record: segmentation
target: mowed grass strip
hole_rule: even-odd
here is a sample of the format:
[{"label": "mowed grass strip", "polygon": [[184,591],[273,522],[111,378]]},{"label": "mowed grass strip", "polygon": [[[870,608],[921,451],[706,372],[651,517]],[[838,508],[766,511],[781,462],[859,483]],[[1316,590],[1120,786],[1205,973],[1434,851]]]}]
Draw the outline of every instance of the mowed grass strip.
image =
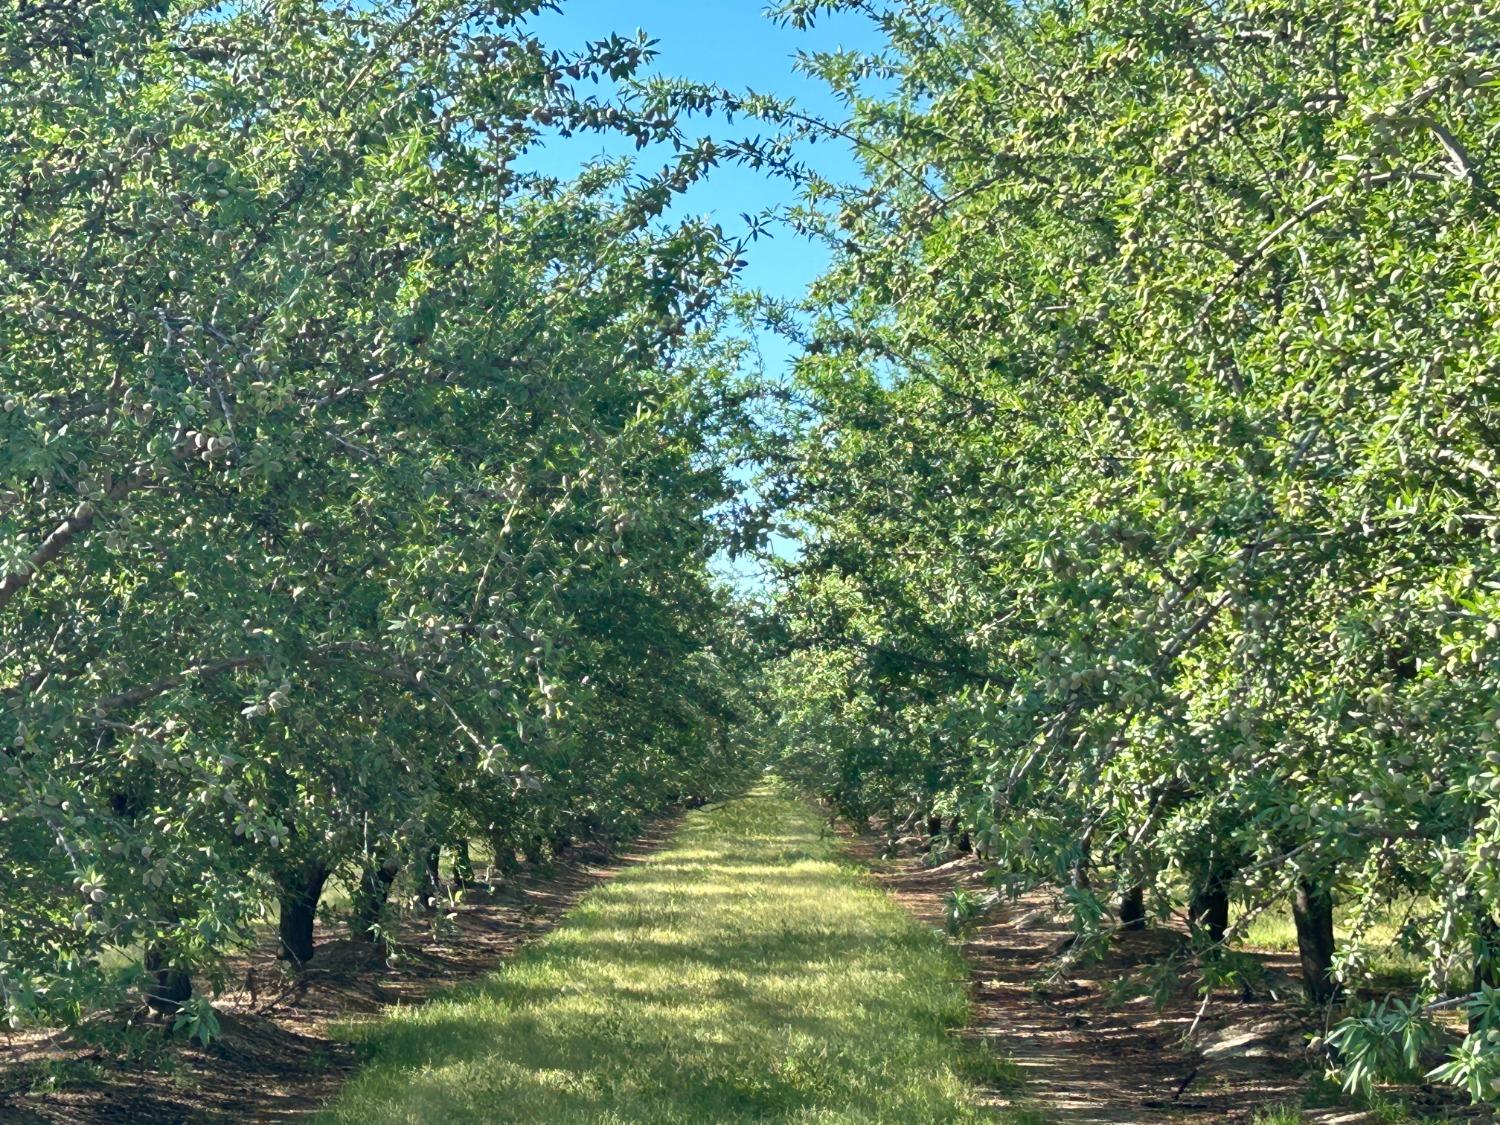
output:
[{"label": "mowed grass strip", "polygon": [[371,1056],[330,1111],[331,1120],[368,1125],[378,1122],[694,1123],[743,1121],[940,1123],[981,1120],[959,1075],[961,1047],[951,1031],[966,1019],[963,963],[843,858],[816,813],[769,782],[744,799],[690,815],[668,848],[585,896],[561,926],[483,982],[353,1030]]}]

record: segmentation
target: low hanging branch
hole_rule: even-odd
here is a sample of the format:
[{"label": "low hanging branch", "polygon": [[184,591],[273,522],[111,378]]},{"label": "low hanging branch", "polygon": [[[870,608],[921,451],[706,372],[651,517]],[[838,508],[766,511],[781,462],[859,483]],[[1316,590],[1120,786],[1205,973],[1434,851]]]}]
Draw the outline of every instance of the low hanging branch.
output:
[{"label": "low hanging branch", "polygon": [[[98,513],[96,506],[89,501],[79,505],[71,515],[54,528],[30,557],[25,568],[0,578],[0,610],[4,609],[13,598],[33,581],[37,575],[67,551],[77,538],[85,534],[94,526]],[[107,492],[105,498],[107,502],[113,503],[146,486],[154,478],[151,472],[138,472],[118,480]]]}]

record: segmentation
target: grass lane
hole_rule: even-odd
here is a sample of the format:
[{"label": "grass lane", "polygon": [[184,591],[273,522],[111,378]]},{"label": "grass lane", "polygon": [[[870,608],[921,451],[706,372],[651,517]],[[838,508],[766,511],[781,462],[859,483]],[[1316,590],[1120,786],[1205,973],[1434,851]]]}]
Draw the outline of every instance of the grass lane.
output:
[{"label": "grass lane", "polygon": [[354,1030],[372,1056],[330,1111],[330,1120],[347,1123],[468,1121],[656,1125],[733,1121],[929,1123],[982,1121],[959,1075],[963,1053],[951,1030],[966,1019],[963,964],[842,857],[815,812],[769,783],[745,798],[689,817],[668,848],[587,895],[560,927],[480,984]]}]

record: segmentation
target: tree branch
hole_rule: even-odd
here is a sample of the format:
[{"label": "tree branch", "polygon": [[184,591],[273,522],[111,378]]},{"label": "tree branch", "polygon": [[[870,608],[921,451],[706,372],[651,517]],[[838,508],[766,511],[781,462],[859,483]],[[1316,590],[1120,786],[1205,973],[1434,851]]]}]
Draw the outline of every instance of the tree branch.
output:
[{"label": "tree branch", "polygon": [[[20,591],[30,584],[38,572],[57,559],[78,536],[88,531],[94,524],[97,514],[93,504],[83,503],[48,535],[40,546],[30,557],[25,569],[0,577],[0,610],[4,608]],[[146,485],[151,478],[151,474],[143,472],[121,479],[107,493],[107,500],[116,501]]]}]

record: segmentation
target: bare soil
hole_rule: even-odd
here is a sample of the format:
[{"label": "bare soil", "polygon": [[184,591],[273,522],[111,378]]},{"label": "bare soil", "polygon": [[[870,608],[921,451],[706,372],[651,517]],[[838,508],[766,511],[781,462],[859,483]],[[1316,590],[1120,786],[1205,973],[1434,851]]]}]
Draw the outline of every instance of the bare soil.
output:
[{"label": "bare soil", "polygon": [[352,1047],[332,1033],[337,1022],[381,1013],[388,1005],[418,1003],[454,985],[484,975],[552,927],[583,893],[649,853],[671,835],[676,821],[661,824],[618,856],[597,845],[570,849],[547,866],[518,872],[499,887],[467,887],[448,921],[413,918],[401,927],[396,956],[390,963],[341,929],[319,926],[316,955],[300,978],[288,975],[271,938],[229,967],[234,985],[213,998],[223,1031],[207,1048],[157,1037],[153,1048],[130,1057],[60,1033],[0,1036],[0,1120],[11,1125],[118,1125],[237,1122],[286,1122],[310,1118],[328,1103],[359,1062]]},{"label": "bare soil", "polygon": [[[973,1002],[971,1024],[963,1033],[1013,1060],[1026,1078],[1020,1091],[989,1090],[987,1105],[1038,1110],[1043,1120],[1074,1125],[1118,1125],[1141,1122],[1249,1123],[1260,1108],[1299,1104],[1324,1063],[1307,1045],[1322,1019],[1301,1003],[1295,956],[1259,951],[1269,984],[1250,998],[1228,991],[1204,997],[1187,981],[1163,1005],[1129,986],[1185,943],[1185,933],[1167,927],[1117,934],[1104,958],[1063,966],[1061,956],[1073,934],[1061,902],[1046,892],[1032,892],[988,915],[962,943]],[[884,838],[850,835],[850,848],[890,893],[922,922],[942,928],[946,896],[956,888],[983,889],[981,861],[968,856],[930,867],[923,851],[911,846],[888,855]],[[1495,1121],[1493,1113],[1457,1102],[1449,1091],[1426,1087],[1400,1090],[1418,1120]],[[1345,1106],[1302,1110],[1305,1120],[1345,1125],[1391,1119]]]}]

